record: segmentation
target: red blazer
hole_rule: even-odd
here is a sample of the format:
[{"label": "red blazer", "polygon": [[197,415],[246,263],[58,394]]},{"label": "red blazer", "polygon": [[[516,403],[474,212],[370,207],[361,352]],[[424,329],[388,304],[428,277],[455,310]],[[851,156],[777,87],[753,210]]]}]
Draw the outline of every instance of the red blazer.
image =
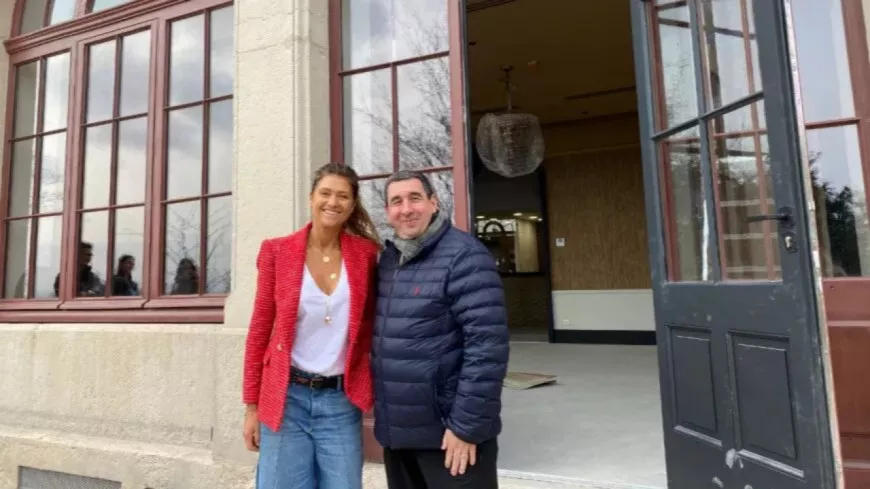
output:
[{"label": "red blazer", "polygon": [[[311,228],[310,222],[306,227],[288,236],[263,240],[257,260],[258,275],[256,295],[246,345],[244,362],[243,403],[258,404],[258,419],[274,431],[278,431],[283,418],[291,364],[291,355],[295,334],[306,252],[308,234]],[[340,238],[342,253],[350,290],[349,333],[344,388],[349,400],[363,411],[371,410],[373,401],[370,356],[374,310],[376,295],[374,291],[378,248],[369,240],[342,232]]]}]

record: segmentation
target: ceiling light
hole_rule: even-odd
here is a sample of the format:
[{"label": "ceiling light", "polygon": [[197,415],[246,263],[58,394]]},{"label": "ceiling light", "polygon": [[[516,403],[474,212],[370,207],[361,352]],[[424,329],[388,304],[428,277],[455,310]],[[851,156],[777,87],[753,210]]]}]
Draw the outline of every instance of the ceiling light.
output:
[{"label": "ceiling light", "polygon": [[519,217],[523,215],[521,214],[523,213],[517,212],[513,214],[515,217]]},{"label": "ceiling light", "polygon": [[530,221],[531,220],[535,220],[539,218],[538,217],[533,215],[531,216],[529,216]]},{"label": "ceiling light", "polygon": [[483,215],[479,215],[475,217],[479,220],[481,220],[485,219],[487,218]]}]

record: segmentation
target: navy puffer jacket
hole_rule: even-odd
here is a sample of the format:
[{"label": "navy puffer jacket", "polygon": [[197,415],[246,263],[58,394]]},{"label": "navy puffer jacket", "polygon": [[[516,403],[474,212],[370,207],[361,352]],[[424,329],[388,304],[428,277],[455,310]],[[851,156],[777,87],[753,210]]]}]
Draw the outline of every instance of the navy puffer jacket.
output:
[{"label": "navy puffer jacket", "polygon": [[509,340],[503,286],[492,256],[479,240],[447,223],[422,244],[416,256],[399,267],[399,251],[389,242],[380,260],[372,361],[375,395],[375,436],[382,446],[394,449],[440,449],[446,427],[463,441],[479,444],[495,437],[501,432],[501,393],[509,356]]}]

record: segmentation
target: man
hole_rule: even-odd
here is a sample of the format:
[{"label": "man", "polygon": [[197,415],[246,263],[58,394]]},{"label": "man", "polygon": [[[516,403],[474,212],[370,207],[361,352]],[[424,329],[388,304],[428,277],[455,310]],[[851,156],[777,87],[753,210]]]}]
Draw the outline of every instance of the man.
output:
[{"label": "man", "polygon": [[[94,254],[92,243],[82,241],[79,246],[78,269],[78,274],[76,282],[76,292],[78,296],[102,296],[104,293],[104,285],[101,279],[93,272],[91,264]],[[60,274],[57,274],[53,285],[55,296],[59,297],[60,279]]]},{"label": "man", "polygon": [[396,234],[387,244],[380,261],[372,360],[375,395],[375,434],[383,449],[389,489],[497,488],[497,437],[501,431],[501,395],[509,354],[509,342],[503,286],[493,257],[478,239],[451,226],[450,217],[439,211],[439,201],[428,178],[422,173],[400,171],[387,180],[384,192],[387,217]]}]

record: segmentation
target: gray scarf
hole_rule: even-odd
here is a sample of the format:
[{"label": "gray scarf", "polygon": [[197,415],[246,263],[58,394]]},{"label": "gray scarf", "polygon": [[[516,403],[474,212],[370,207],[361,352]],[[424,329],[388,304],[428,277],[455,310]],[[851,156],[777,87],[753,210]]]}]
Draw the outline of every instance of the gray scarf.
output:
[{"label": "gray scarf", "polygon": [[421,249],[424,242],[440,230],[445,221],[445,219],[439,210],[434,215],[430,224],[426,230],[418,237],[411,239],[405,239],[395,235],[392,241],[394,245],[400,253],[399,265],[406,263],[415,257]]}]

